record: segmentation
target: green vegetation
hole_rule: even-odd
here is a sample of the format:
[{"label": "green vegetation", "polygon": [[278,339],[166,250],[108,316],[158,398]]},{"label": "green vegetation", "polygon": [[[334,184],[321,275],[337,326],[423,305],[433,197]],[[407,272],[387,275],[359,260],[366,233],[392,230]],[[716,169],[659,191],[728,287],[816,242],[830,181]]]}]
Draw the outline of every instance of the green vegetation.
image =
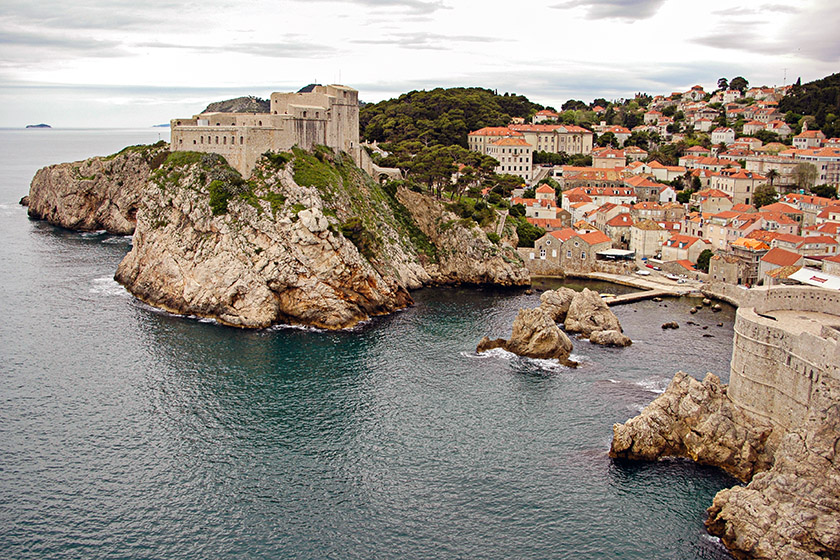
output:
[{"label": "green vegetation", "polygon": [[507,126],[513,117],[529,117],[544,107],[529,101],[525,96],[507,93],[500,95],[488,89],[478,88],[437,88],[430,91],[413,91],[396,98],[363,107],[360,113],[360,127],[364,140],[393,143],[408,141],[420,141],[427,145],[439,144],[445,146],[456,145],[467,148],[467,134],[471,131],[490,126]]},{"label": "green vegetation", "polygon": [[696,263],[694,267],[708,274],[708,272],[711,258],[714,254],[712,250],[708,249],[704,249],[699,255]]},{"label": "green vegetation", "polygon": [[840,114],[840,73],[836,73],[803,85],[798,82],[779,103],[779,110],[786,114],[786,123],[797,126],[795,132],[800,132],[802,123],[803,115],[813,115],[815,125],[808,128],[819,128],[827,138],[840,136],[840,122],[838,118]]},{"label": "green vegetation", "polygon": [[811,193],[817,196],[827,198],[838,199],[838,190],[836,186],[825,184],[820,185],[815,185],[809,189]]},{"label": "green vegetation", "polygon": [[375,236],[365,228],[364,224],[361,218],[353,216],[346,222],[342,223],[339,229],[344,236],[355,245],[361,254],[370,261],[375,258],[379,244]]},{"label": "green vegetation", "polygon": [[286,152],[274,152],[268,151],[262,154],[262,155],[271,165],[277,169],[281,169],[290,161],[294,158],[293,154]]},{"label": "green vegetation", "polygon": [[163,149],[167,144],[165,141],[161,140],[151,145],[135,145],[127,147],[118,152],[102,158],[103,161],[112,160],[118,156],[130,153],[139,153],[153,170],[159,168],[167,159],[169,152]]},{"label": "green vegetation", "polygon": [[518,247],[534,247],[534,242],[538,239],[545,235],[546,231],[542,228],[535,226],[530,223],[523,217],[518,217],[513,219],[516,224],[516,231],[519,238]]},{"label": "green vegetation", "polygon": [[762,184],[756,187],[753,196],[753,204],[757,209],[777,202],[779,195],[773,186],[768,183],[766,184]]}]

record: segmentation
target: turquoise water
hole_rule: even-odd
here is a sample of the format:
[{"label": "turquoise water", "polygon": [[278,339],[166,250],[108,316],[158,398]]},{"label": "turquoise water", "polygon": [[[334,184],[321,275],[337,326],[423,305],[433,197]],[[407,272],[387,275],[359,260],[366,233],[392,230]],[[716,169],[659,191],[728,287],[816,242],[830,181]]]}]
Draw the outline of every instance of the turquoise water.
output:
[{"label": "turquoise water", "polygon": [[[703,530],[702,520],[715,492],[736,482],[717,470],[682,461],[640,464],[614,463],[607,456],[613,423],[632,417],[661,391],[678,368],[700,377],[708,370],[727,377],[734,312],[688,314],[692,301],[645,302],[614,308],[635,345],[625,349],[605,349],[576,340],[574,354],[583,366],[573,370],[499,353],[477,357],[473,349],[482,335],[507,336],[518,307],[537,306],[539,294],[465,288],[416,291],[416,306],[343,333],[281,328],[250,333],[160,313],[134,300],[111,279],[117,264],[129,247],[129,238],[67,232],[29,219],[17,204],[37,166],[117,150],[127,144],[156,141],[159,131],[53,131],[0,131],[0,263],[0,343],[0,549],[4,558],[549,558],[652,559],[730,558]],[[663,332],[661,323],[676,319],[682,328]]]}]

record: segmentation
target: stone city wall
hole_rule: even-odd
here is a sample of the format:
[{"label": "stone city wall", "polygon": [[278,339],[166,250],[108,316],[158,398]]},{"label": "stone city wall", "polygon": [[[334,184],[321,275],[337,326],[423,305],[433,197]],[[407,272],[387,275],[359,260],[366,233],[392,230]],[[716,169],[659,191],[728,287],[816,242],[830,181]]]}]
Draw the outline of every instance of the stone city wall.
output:
[{"label": "stone city wall", "polygon": [[[750,290],[741,295],[741,303],[736,316],[734,341],[728,394],[734,403],[788,431],[796,428],[808,417],[815,402],[822,402],[814,395],[825,385],[836,385],[840,378],[840,294],[818,288],[802,287],[775,287]],[[799,320],[790,314],[773,319],[774,311],[819,312],[829,319],[820,329],[819,334],[796,328],[790,321]]]}]

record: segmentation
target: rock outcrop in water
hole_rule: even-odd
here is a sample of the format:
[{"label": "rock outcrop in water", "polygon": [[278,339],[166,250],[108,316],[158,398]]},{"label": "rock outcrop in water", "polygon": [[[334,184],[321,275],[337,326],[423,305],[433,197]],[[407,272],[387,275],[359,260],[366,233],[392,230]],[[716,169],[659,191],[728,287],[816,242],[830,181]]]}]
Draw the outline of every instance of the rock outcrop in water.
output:
[{"label": "rock outcrop in water", "polygon": [[151,173],[168,155],[166,144],[162,142],[151,146],[137,146],[128,148],[112,156],[91,158],[80,162],[57,164],[40,169],[32,180],[29,195],[26,199],[29,215],[34,218],[43,219],[52,224],[79,231],[105,230],[113,234],[126,235],[133,233],[136,221],[136,214]]},{"label": "rock outcrop in water", "polygon": [[707,529],[711,534],[719,537],[736,558],[763,560],[816,560],[840,557],[840,405],[836,404],[839,394],[825,398],[826,403],[797,430],[784,435],[779,445],[772,426],[746,413],[728,398],[725,387],[716,376],[709,373],[702,383],[681,372],[673,379],[667,390],[633,419],[613,426],[614,435],[610,453],[613,458],[651,460],[667,457],[687,457],[701,463],[720,467],[749,485],[719,491],[708,511]]},{"label": "rock outcrop in water", "polygon": [[493,245],[478,227],[450,217],[436,201],[408,191],[386,193],[346,157],[319,147],[314,154],[295,149],[294,154],[276,154],[261,160],[249,181],[245,181],[217,155],[174,152],[153,175],[138,212],[133,248],[120,265],[115,278],[141,300],[173,312],[212,318],[231,326],[259,328],[278,323],[301,324],[333,329],[349,327],[370,317],[392,312],[412,303],[408,290],[427,285],[459,283],[513,285],[531,282],[521,260],[508,257],[514,251]]},{"label": "rock outcrop in water", "polygon": [[[623,332],[618,318],[609,308],[597,292],[587,289],[574,295],[565,318],[564,329],[571,333],[579,333],[584,337],[590,338],[592,333],[598,331],[614,331]],[[596,336],[596,341],[601,339]]]},{"label": "rock outcrop in water", "polygon": [[578,292],[569,288],[562,287],[555,290],[549,290],[540,295],[540,299],[541,303],[540,307],[546,312],[553,321],[560,323],[564,322],[572,301]]},{"label": "rock outcrop in water", "polygon": [[726,388],[714,374],[708,374],[702,383],[680,371],[675,376],[664,393],[659,396],[636,417],[623,424],[614,424],[610,456],[614,458],[645,460],[655,460],[662,457],[688,457],[699,463],[717,466],[743,481],[750,480],[754,474],[768,469],[772,463],[772,450],[767,449],[766,442],[773,428],[746,415],[726,397]]},{"label": "rock outcrop in water", "polygon": [[512,335],[509,340],[501,339],[492,340],[486,337],[481,340],[477,348],[478,353],[497,348],[501,348],[521,356],[540,359],[556,359],[562,364],[576,367],[576,363],[568,359],[572,350],[572,342],[559,328],[549,316],[540,308],[533,309],[520,309],[514,322]]}]

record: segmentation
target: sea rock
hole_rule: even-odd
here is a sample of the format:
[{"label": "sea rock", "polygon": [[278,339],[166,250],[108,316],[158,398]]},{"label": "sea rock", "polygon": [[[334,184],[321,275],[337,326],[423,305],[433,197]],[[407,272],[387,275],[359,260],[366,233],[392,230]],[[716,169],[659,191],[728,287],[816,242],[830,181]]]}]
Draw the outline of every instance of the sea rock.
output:
[{"label": "sea rock", "polygon": [[520,309],[514,322],[512,335],[509,340],[499,339],[494,340],[484,337],[479,343],[477,349],[479,353],[495,348],[502,348],[510,352],[527,357],[541,359],[555,359],[566,365],[577,365],[568,359],[572,349],[572,342],[559,328],[543,310],[539,308],[533,309]]},{"label": "sea rock", "polygon": [[564,325],[564,329],[568,332],[579,333],[588,338],[593,331],[616,330],[623,333],[619,320],[602,299],[597,292],[585,289],[575,294],[569,307]]},{"label": "sea rock", "polygon": [[84,161],[52,165],[38,170],[31,183],[28,204],[28,212],[31,217],[45,220],[52,224],[73,230],[86,231],[104,230],[118,235],[128,235],[134,232],[137,212],[151,173],[168,155],[168,146],[163,142],[150,146],[142,146],[127,148],[114,156],[90,158]]},{"label": "sea rock", "polygon": [[19,200],[19,205],[26,207],[30,206],[29,205],[29,197],[30,196],[26,195]]},{"label": "sea rock", "polygon": [[669,329],[676,329],[680,328],[678,323],[674,321],[670,321],[665,323],[661,325],[662,330]]},{"label": "sea rock", "polygon": [[419,228],[436,248],[437,263],[428,259],[424,265],[434,284],[445,285],[461,284],[511,286],[530,286],[530,275],[521,258],[513,247],[494,245],[473,220],[463,220],[443,207],[442,203],[433,197],[414,192],[408,189],[400,188],[397,193],[398,200],[409,212]]},{"label": "sea rock", "polygon": [[592,343],[605,346],[623,347],[630,346],[632,343],[631,339],[617,330],[605,330],[603,331],[593,331],[590,335],[589,339]]},{"label": "sea rock", "polygon": [[610,456],[614,458],[645,460],[655,460],[665,457],[687,457],[699,463],[717,466],[743,481],[750,480],[754,474],[767,470],[773,462],[772,449],[768,449],[766,442],[772,431],[772,427],[738,408],[727,397],[726,388],[714,374],[708,373],[702,383],[682,372],[677,372],[666,391],[645,408],[640,415],[614,427]]},{"label": "sea rock", "polygon": [[553,321],[560,323],[564,322],[572,301],[577,292],[569,288],[562,287],[556,290],[549,290],[540,295],[540,299],[541,303],[539,308],[543,309]]}]

